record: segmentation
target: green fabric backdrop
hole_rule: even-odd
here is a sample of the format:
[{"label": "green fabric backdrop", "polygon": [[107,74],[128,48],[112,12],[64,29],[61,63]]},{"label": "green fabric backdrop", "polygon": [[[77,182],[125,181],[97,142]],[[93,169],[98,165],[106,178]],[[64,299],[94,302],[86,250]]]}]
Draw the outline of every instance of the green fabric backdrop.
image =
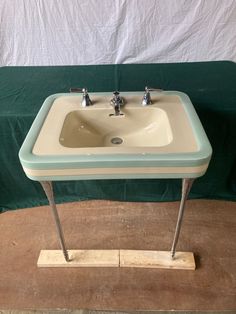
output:
[{"label": "green fabric backdrop", "polygon": [[[0,207],[2,211],[19,208],[35,206],[48,203],[39,184],[28,179],[23,172],[18,157],[18,151],[37,113],[46,97],[55,93],[68,92],[70,87],[86,87],[93,92],[118,90],[123,91],[143,90],[146,85],[165,89],[182,91],[188,94],[192,101],[205,129],[213,148],[213,156],[207,173],[195,182],[190,195],[191,198],[202,198],[236,200],[236,63],[224,61],[216,62],[165,64],[70,66],[42,67],[0,67],[0,133],[1,139],[0,162]],[[105,199],[139,201],[165,201],[178,200],[180,196],[180,180],[114,180],[63,182],[55,183],[56,202],[62,202],[89,199]]]}]

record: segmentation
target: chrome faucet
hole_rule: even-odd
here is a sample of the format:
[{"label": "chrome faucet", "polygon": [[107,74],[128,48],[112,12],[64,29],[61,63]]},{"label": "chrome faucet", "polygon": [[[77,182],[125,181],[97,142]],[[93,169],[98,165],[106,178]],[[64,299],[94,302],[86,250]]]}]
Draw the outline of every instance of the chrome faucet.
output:
[{"label": "chrome faucet", "polygon": [[84,107],[92,105],[92,102],[89,96],[87,88],[70,88],[70,92],[81,92],[83,93],[82,97],[81,106]]},{"label": "chrome faucet", "polygon": [[142,105],[144,106],[152,104],[151,98],[150,91],[159,91],[159,92],[163,91],[162,89],[150,88],[146,86],[145,89],[144,95],[142,101]]},{"label": "chrome faucet", "polygon": [[81,107],[84,107],[92,105],[92,102],[89,96],[88,92],[86,88],[83,88],[82,91],[83,92],[81,105],[83,106]]},{"label": "chrome faucet", "polygon": [[119,94],[121,94],[117,91],[116,91],[114,92],[113,93],[113,98],[111,100],[111,104],[114,108],[115,110],[115,114],[114,114],[115,116],[124,115],[120,112],[120,108],[124,103],[124,102],[122,98]]}]

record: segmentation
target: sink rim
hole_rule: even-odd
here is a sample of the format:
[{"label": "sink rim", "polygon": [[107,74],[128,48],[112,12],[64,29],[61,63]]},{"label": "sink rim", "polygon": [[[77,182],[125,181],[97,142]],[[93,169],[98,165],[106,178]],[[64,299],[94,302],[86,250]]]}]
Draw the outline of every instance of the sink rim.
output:
[{"label": "sink rim", "polygon": [[[181,103],[175,103],[184,113],[185,117],[188,121],[188,127],[192,126],[189,131],[193,133],[193,137],[196,144],[195,148],[190,150],[187,142],[180,141],[181,137],[179,135],[179,142],[177,136],[180,131],[179,124],[175,116],[170,125],[171,129],[175,124],[175,130],[172,130],[172,135],[175,131],[175,139],[170,144],[160,147],[126,147],[122,146],[118,147],[110,147],[106,146],[102,147],[80,147],[70,148],[62,146],[59,141],[55,141],[55,138],[59,139],[66,114],[74,110],[75,104],[70,107],[68,104],[62,103],[57,110],[58,103],[55,103],[63,97],[75,97],[74,95],[68,94],[56,94],[54,98],[48,104],[46,100],[43,106],[47,105],[47,111],[35,137],[35,145],[32,146],[32,151],[34,156],[46,157],[50,157],[52,156],[56,158],[64,155],[64,159],[74,155],[82,161],[83,156],[94,156],[106,155],[113,156],[127,154],[143,155],[152,154],[159,155],[163,154],[167,159],[167,155],[171,154],[171,160],[177,154],[195,153],[201,151],[201,144],[204,142],[198,140],[199,131],[194,132],[194,128],[189,117],[188,110],[192,105],[193,112],[197,118],[198,118],[190,100],[185,109],[184,107],[184,103],[177,94],[178,99]],[[55,121],[51,120],[47,127],[54,133],[54,137],[47,138],[48,143],[45,151],[45,138],[49,136],[47,132],[42,139],[41,132],[44,128],[44,124],[50,115]],[[113,110],[109,103],[95,108],[91,107],[79,107],[77,98],[76,106],[76,110],[82,111],[99,110],[107,108],[113,113]],[[135,103],[136,108],[142,110],[154,110],[160,108],[166,111],[166,103],[161,108],[159,104],[143,107]],[[90,93],[95,95],[110,96],[110,93]],[[176,96],[176,93],[168,92],[162,92],[162,94]],[[133,92],[133,94],[142,96],[143,92]],[[36,145],[39,143],[38,138],[38,134],[41,139],[41,145]],[[123,92],[122,95],[130,95],[130,92]],[[53,130],[51,128],[51,124],[55,124]],[[198,122],[201,128],[201,123],[199,120]],[[186,136],[187,132],[182,132]],[[205,134],[204,129],[203,132]]]},{"label": "sink rim", "polygon": [[[168,95],[176,95],[180,97],[182,105],[188,117],[199,149],[195,152],[181,153],[149,153],[143,154],[139,153],[121,154],[114,153],[108,154],[98,154],[63,155],[41,156],[33,154],[32,151],[33,147],[46,117],[55,99],[64,96],[75,96],[67,93],[60,93],[49,96],[45,101],[33,123],[23,144],[19,152],[19,157],[24,169],[33,169],[37,170],[46,169],[60,169],[83,168],[87,167],[91,168],[108,167],[112,165],[114,167],[122,167],[124,163],[130,167],[150,167],[158,165],[160,167],[168,166],[169,167],[195,167],[204,165],[208,166],[212,152],[211,146],[199,119],[189,98],[186,94],[176,91],[165,91],[161,94]],[[122,92],[123,95],[137,94],[141,96],[143,92],[137,92]],[[91,93],[91,97],[94,94],[112,95],[108,92],[106,93]],[[38,178],[30,175],[28,176],[34,180],[38,180]],[[195,177],[203,174],[197,173]],[[73,179],[79,179],[77,176]],[[176,177],[184,177],[180,175]]]}]

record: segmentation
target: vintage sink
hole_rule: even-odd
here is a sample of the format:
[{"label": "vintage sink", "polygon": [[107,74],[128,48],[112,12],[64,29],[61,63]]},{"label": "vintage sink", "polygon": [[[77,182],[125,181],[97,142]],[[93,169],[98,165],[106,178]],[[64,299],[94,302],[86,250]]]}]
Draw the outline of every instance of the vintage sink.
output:
[{"label": "vintage sink", "polygon": [[[58,251],[63,261],[56,266],[62,267],[71,264],[81,265],[81,258],[76,259],[73,252],[67,250],[61,225],[54,198],[52,181],[60,180],[97,179],[150,178],[182,178],[182,193],[178,217],[171,250],[166,252],[153,251],[156,257],[154,261],[155,267],[159,267],[163,261],[163,253],[168,265],[164,264],[163,268],[172,268],[195,269],[194,257],[192,252],[179,253],[175,256],[186,200],[195,178],[204,174],[210,161],[212,149],[198,117],[188,96],[182,93],[173,91],[152,92],[152,104],[141,106],[143,92],[128,92],[122,93],[124,104],[121,109],[114,103],[116,110],[110,105],[111,93],[95,93],[90,95],[94,106],[81,107],[81,94],[58,94],[50,96],[46,99],[33,124],[20,150],[19,155],[24,171],[29,178],[40,182],[48,198],[54,217],[62,251]],[[55,266],[56,254],[53,249],[52,251],[41,251],[43,258],[39,257],[38,264],[41,267]],[[140,259],[140,251],[131,251],[136,262]],[[143,252],[141,258],[146,256],[147,252]],[[106,262],[102,266],[108,266]],[[142,263],[138,267],[144,267]],[[118,261],[119,266],[120,260],[119,256]]]},{"label": "vintage sink", "polygon": [[19,154],[20,160],[26,174],[30,179],[39,181],[48,180],[66,180],[120,178],[195,178],[204,174],[208,166],[212,152],[211,147],[203,128],[190,100],[186,94],[175,91],[167,91],[163,92],[152,92],[152,104],[147,106],[141,106],[143,92],[122,92],[121,95],[126,103],[121,107],[122,116],[113,116],[114,110],[110,104],[112,93],[89,93],[94,106],[80,107],[82,95],[78,94],[57,94],[49,96],[45,101],[34,122],[23,144]]}]

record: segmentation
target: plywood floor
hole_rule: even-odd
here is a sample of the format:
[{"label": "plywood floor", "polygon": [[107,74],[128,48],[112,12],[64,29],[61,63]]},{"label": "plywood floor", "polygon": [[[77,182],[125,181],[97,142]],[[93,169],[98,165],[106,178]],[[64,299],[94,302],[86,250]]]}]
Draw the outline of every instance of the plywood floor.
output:
[{"label": "plywood floor", "polygon": [[[197,271],[156,269],[118,268],[37,268],[37,260],[41,249],[55,249],[59,248],[53,220],[48,206],[6,212],[0,215],[0,309],[49,309],[53,310],[60,309],[120,310],[127,311],[159,311],[182,310],[215,311],[236,310],[236,203],[220,201],[193,200],[188,202],[178,249],[184,251],[194,251],[197,263]],[[135,203],[104,201],[87,201],[83,202],[65,204],[57,206],[63,224],[67,245],[71,249],[120,249],[170,250],[178,208],[178,202],[164,203]]]}]

